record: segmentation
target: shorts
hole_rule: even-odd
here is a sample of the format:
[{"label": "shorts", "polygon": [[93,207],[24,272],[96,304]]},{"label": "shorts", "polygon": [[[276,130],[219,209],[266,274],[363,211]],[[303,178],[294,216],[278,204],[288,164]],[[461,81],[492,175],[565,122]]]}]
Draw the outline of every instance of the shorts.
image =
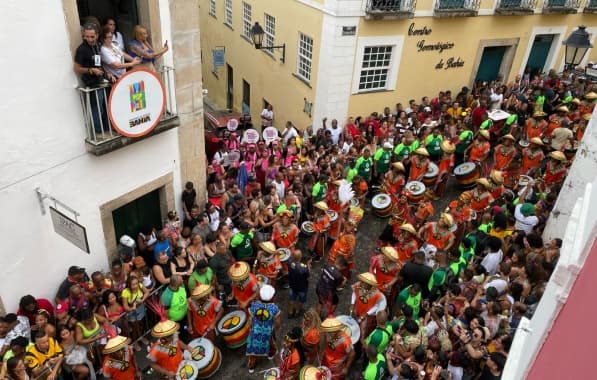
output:
[{"label": "shorts", "polygon": [[133,322],[138,321],[142,321],[145,317],[146,313],[145,306],[142,304],[138,306],[136,310],[130,311],[128,314],[128,320]]},{"label": "shorts", "polygon": [[306,301],[307,295],[306,291],[294,291],[291,287],[289,290],[289,299],[292,301],[301,303],[305,303]]},{"label": "shorts", "polygon": [[318,294],[319,303],[323,305],[338,305],[339,301],[338,295],[336,293],[332,292],[326,293],[328,292],[321,292],[318,290],[316,290],[317,296]]}]

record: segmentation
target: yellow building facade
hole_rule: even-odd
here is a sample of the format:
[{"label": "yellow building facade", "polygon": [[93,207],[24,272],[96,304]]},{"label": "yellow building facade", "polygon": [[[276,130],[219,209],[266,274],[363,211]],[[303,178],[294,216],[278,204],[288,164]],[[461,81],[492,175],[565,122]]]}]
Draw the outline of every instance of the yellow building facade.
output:
[{"label": "yellow building facade", "polygon": [[[300,128],[310,125],[319,128],[323,117],[336,118],[342,123],[348,116],[364,116],[388,106],[393,110],[396,103],[407,104],[409,99],[420,101],[422,96],[434,97],[439,91],[448,90],[456,93],[464,86],[472,86],[476,80],[490,80],[500,77],[506,83],[527,71],[532,73],[563,70],[565,48],[562,43],[580,25],[586,25],[593,44],[597,30],[597,0],[277,0],[209,0],[202,3],[200,10],[202,36],[204,88],[208,89],[208,97],[220,108],[251,113],[255,126],[260,124],[260,114],[265,105],[272,104],[274,108],[274,125],[281,130],[288,119]],[[282,49],[256,50],[250,38],[250,29],[257,21],[265,31],[263,46],[285,45],[284,63]],[[597,60],[597,52],[591,48],[581,64]],[[214,52],[220,56],[220,62],[213,60]]]}]

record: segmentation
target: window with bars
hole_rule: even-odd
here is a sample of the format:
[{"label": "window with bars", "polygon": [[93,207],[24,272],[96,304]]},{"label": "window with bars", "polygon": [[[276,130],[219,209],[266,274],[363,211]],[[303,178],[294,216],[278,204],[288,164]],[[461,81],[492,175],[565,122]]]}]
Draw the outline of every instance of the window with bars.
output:
[{"label": "window with bars", "polygon": [[[272,15],[265,14],[264,20],[265,18],[264,39],[264,46],[274,46],[275,34],[275,19]],[[267,53],[273,54],[273,49],[266,49]]]},{"label": "window with bars", "polygon": [[299,37],[298,54],[297,71],[296,75],[310,83],[311,76],[312,57],[313,51],[313,39],[310,37],[300,32]]},{"label": "window with bars", "polygon": [[252,9],[251,5],[245,2],[243,2],[243,36],[249,39],[251,39],[252,17]]},{"label": "window with bars", "polygon": [[366,91],[371,90],[386,89],[392,58],[393,46],[369,46],[364,48],[364,53],[362,61],[362,66],[359,78],[359,90],[362,90]]},{"label": "window with bars", "polygon": [[216,17],[216,0],[210,0],[209,7],[209,14],[214,17]]},{"label": "window with bars", "polygon": [[229,26],[232,26],[232,0],[225,0],[225,24]]}]

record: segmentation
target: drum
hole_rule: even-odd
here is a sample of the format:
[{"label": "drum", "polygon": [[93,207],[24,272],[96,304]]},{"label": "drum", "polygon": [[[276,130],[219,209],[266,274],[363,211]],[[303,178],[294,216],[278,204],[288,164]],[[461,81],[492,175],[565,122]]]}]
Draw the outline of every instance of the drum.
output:
[{"label": "drum", "polygon": [[424,194],[426,190],[425,184],[419,181],[410,181],[405,185],[405,189],[407,194],[407,198],[410,203],[417,204],[424,198]]},{"label": "drum", "polygon": [[189,347],[192,349],[191,356],[198,368],[198,372],[197,379],[206,379],[212,377],[220,368],[222,360],[222,356],[220,350],[216,347],[213,344],[209,339],[199,338],[189,342]]},{"label": "drum", "polygon": [[331,372],[328,368],[324,366],[316,367],[312,365],[307,365],[302,367],[300,371],[299,378],[301,380],[331,380],[332,376]]},{"label": "drum", "polygon": [[371,201],[374,213],[379,217],[385,218],[391,215],[392,208],[392,204],[390,195],[383,193],[379,193],[374,196]]},{"label": "drum", "polygon": [[350,206],[353,207],[359,206],[359,199],[355,197],[353,197],[350,201]]},{"label": "drum", "polygon": [[425,174],[422,182],[424,183],[426,187],[432,187],[434,186],[437,179],[439,173],[439,169],[437,165],[433,162],[429,162],[427,173]]},{"label": "drum", "polygon": [[338,213],[336,211],[332,210],[328,210],[327,213],[330,218],[330,222],[335,222],[338,218]]},{"label": "drum", "polygon": [[466,162],[457,166],[454,170],[454,174],[458,183],[462,187],[467,188],[474,187],[476,179],[480,178],[480,171],[478,165],[473,162]]},{"label": "drum", "polygon": [[291,257],[291,253],[289,249],[287,248],[278,248],[277,251],[278,254],[281,262],[284,262],[282,263],[289,261]]},{"label": "drum", "polygon": [[250,332],[250,325],[247,323],[248,319],[244,311],[239,310],[235,310],[223,316],[217,324],[217,330],[222,336],[227,347],[232,348],[237,348],[242,346],[245,344]]},{"label": "drum", "polygon": [[344,331],[350,336],[353,345],[359,342],[360,336],[360,327],[355,319],[347,315],[340,315],[336,317],[340,321],[345,325]]},{"label": "drum", "polygon": [[180,364],[176,373],[176,380],[193,380],[197,378],[199,370],[199,368],[196,362],[192,360],[183,360]]},{"label": "drum", "polygon": [[306,221],[301,224],[301,230],[305,235],[310,236],[314,233],[313,224],[311,221]]},{"label": "drum", "polygon": [[269,278],[261,274],[256,274],[256,277],[258,282],[258,286],[261,287],[262,285],[269,284],[270,282]]},{"label": "drum", "polygon": [[263,374],[263,379],[266,380],[279,380],[280,378],[280,372],[279,368],[271,368],[269,369],[264,371]]}]

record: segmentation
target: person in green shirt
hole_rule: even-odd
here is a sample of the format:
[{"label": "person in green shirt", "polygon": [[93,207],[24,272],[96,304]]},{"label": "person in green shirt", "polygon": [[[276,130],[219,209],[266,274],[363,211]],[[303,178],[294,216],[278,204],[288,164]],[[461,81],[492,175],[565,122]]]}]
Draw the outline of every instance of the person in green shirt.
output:
[{"label": "person in green shirt", "polygon": [[328,186],[328,176],[325,174],[321,174],[318,178],[318,180],[314,185],[312,189],[313,204],[314,203],[316,203],[325,199],[326,197]]},{"label": "person in green shirt", "polygon": [[182,277],[178,275],[171,275],[169,286],[165,289],[160,298],[160,302],[167,310],[167,315],[169,319],[175,322],[184,322],[188,308],[187,296]]},{"label": "person in green shirt", "polygon": [[459,132],[458,137],[458,142],[456,143],[455,154],[455,166],[459,165],[464,162],[464,154],[466,150],[471,144],[473,140],[474,133],[469,129],[468,125],[460,122],[457,126]]},{"label": "person in green shirt", "polygon": [[379,352],[373,344],[369,344],[366,348],[366,354],[368,362],[366,367],[363,373],[363,380],[379,380],[383,379],[387,371],[386,361],[384,356]]},{"label": "person in green shirt", "polygon": [[350,183],[351,182],[352,182],[354,178],[358,173],[358,172],[355,166],[356,166],[356,162],[353,157],[350,159],[349,160],[349,167],[346,174],[346,181]]},{"label": "person in green shirt", "polygon": [[379,310],[376,315],[376,320],[377,324],[375,328],[369,335],[366,339],[365,342],[366,345],[372,345],[377,348],[377,354],[383,354],[383,353],[390,342],[394,333],[394,329],[391,325],[387,323],[387,312],[384,310]]},{"label": "person in green shirt", "polygon": [[358,175],[362,178],[367,182],[369,182],[371,178],[373,164],[373,160],[371,156],[369,148],[365,148],[362,155],[357,159],[355,167],[357,170]]},{"label": "person in green shirt", "polygon": [[188,282],[188,289],[192,290],[200,284],[209,285],[213,286],[214,289],[219,289],[216,277],[213,271],[206,260],[201,260],[197,262],[194,270],[190,276]]},{"label": "person in green shirt", "polygon": [[425,139],[425,147],[428,151],[430,160],[436,162],[440,159],[442,154],[441,145],[443,138],[441,134],[438,126],[434,126],[431,133]]},{"label": "person in green shirt", "polygon": [[393,145],[389,142],[385,142],[382,147],[378,148],[375,153],[373,158],[375,163],[373,167],[373,173],[377,183],[383,183],[384,178],[390,167]]},{"label": "person in green shirt", "polygon": [[482,121],[479,128],[481,130],[489,130],[493,125],[493,120],[490,119],[486,111],[482,116]]},{"label": "person in green shirt", "polygon": [[419,284],[415,283],[403,289],[398,295],[395,303],[399,306],[405,304],[411,307],[413,311],[413,318],[418,319],[420,309],[421,305],[422,295],[421,288]]},{"label": "person in green shirt", "polygon": [[395,147],[393,152],[395,156],[395,161],[403,161],[409,158],[409,154],[413,152],[420,147],[420,141],[415,138],[413,132],[410,130],[406,130],[403,137],[402,142]]},{"label": "person in green shirt", "polygon": [[252,243],[254,235],[250,229],[250,225],[245,222],[241,222],[239,230],[232,238],[230,243],[230,247],[232,248],[235,259],[241,261],[249,261],[255,257]]}]

